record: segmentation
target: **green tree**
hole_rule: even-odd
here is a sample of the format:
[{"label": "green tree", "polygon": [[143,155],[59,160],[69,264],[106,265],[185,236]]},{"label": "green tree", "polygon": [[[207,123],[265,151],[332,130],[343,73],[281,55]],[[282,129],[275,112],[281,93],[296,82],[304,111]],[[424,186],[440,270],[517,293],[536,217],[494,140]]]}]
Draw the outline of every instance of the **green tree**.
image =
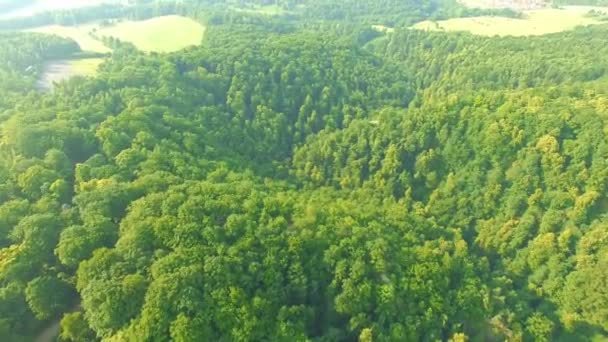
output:
[{"label": "green tree", "polygon": [[26,299],[30,308],[39,320],[46,320],[54,317],[58,314],[65,311],[69,307],[74,295],[74,288],[67,283],[59,279],[52,277],[38,277],[28,283],[25,291]]}]

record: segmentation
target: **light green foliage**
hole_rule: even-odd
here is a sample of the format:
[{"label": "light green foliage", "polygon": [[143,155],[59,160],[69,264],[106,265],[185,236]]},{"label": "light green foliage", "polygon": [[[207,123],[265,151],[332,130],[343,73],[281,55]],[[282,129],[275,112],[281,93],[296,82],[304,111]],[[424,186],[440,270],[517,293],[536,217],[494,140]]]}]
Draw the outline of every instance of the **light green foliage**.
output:
[{"label": "light green foliage", "polygon": [[[587,341],[608,335],[607,268],[608,102],[606,26],[598,25],[545,36],[503,38],[402,29],[415,21],[479,14],[451,2],[309,0],[276,2],[289,15],[266,16],[203,1],[140,3],[111,13],[142,19],[153,15],[186,14],[206,24],[204,44],[170,54],[145,53],[122,41],[104,40],[115,50],[94,78],[75,78],[44,94],[31,90],[45,60],[75,52],[74,42],[30,34],[0,35],[0,125],[0,340],[29,339],[48,322],[61,324],[61,338],[66,341],[519,341]],[[245,1],[239,8],[259,8],[263,1]],[[372,24],[395,28],[390,34],[372,30]],[[158,39],[176,38],[165,32],[157,32]],[[74,11],[71,18],[81,20],[85,12]]]},{"label": "light green foliage", "polygon": [[[268,337],[279,340],[295,336],[309,336],[314,312],[323,312],[321,332],[326,333],[339,328],[341,319],[349,318],[347,335],[357,335],[364,325],[372,325],[379,336],[395,338],[433,338],[442,327],[452,326],[450,321],[440,323],[442,314],[454,317],[455,313],[446,311],[451,302],[459,302],[462,311],[475,315],[481,299],[472,290],[476,281],[460,248],[464,241],[450,242],[438,239],[422,243],[414,233],[415,227],[422,227],[422,219],[393,217],[381,220],[386,214],[377,213],[372,202],[359,212],[355,200],[331,204],[317,194],[310,194],[312,202],[301,200],[293,193],[280,193],[275,196],[259,192],[250,180],[229,175],[225,183],[212,182],[192,183],[169,189],[167,193],[152,194],[135,202],[121,229],[123,235],[113,251],[101,251],[80,266],[78,279],[89,324],[100,334],[108,336],[125,327],[124,335],[157,340],[165,339],[167,329],[175,339],[187,339],[184,326],[196,329],[199,338],[215,340],[224,336],[245,341]],[[132,273],[139,266],[151,275],[143,305],[124,288],[129,277],[140,278]],[[410,320],[413,326],[383,324],[379,322],[391,322],[397,318]],[[131,308],[142,314],[127,326]],[[444,234],[427,223],[427,235]],[[443,298],[427,296],[428,286],[433,286],[433,293],[443,293]],[[331,303],[331,311],[318,311],[327,303]],[[354,246],[366,245],[360,253],[354,253]],[[269,322],[264,317],[279,317],[279,321]],[[165,307],[166,300],[177,305],[173,308]],[[109,311],[121,307],[121,315]],[[368,215],[379,218],[369,222]],[[407,313],[401,312],[400,307],[407,307]],[[441,253],[428,253],[441,248]],[[189,312],[198,313],[188,319]],[[411,246],[408,252],[402,249]]]},{"label": "light green foliage", "polygon": [[83,317],[82,313],[78,312],[73,313],[65,314],[61,322],[61,330],[60,339],[71,342],[86,342],[94,340],[95,336],[93,331],[89,327]]},{"label": "light green foliage", "polygon": [[571,30],[579,26],[593,25],[602,24],[603,22],[586,15],[591,8],[567,6],[565,8],[559,9],[543,9],[524,11],[523,18],[512,18],[492,16],[488,16],[464,18],[455,18],[442,21],[426,21],[418,23],[412,27],[416,29],[436,31],[463,31],[485,36],[520,36],[541,35]]},{"label": "light green foliage", "polygon": [[64,312],[70,305],[70,299],[73,294],[73,288],[68,284],[61,280],[51,277],[40,277],[29,282],[25,290],[26,299],[30,308],[35,315],[37,319],[44,320],[51,318],[60,313]]}]

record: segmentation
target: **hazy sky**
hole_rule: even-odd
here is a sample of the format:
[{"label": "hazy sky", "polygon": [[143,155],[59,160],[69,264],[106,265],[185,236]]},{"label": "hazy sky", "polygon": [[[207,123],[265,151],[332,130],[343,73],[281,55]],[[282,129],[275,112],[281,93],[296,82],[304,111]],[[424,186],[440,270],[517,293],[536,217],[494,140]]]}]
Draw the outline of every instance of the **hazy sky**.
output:
[{"label": "hazy sky", "polygon": [[36,13],[53,10],[73,8],[94,5],[106,2],[116,2],[116,0],[37,0],[35,4],[22,8],[11,11],[7,13],[0,13],[0,18],[19,17],[28,16]]}]

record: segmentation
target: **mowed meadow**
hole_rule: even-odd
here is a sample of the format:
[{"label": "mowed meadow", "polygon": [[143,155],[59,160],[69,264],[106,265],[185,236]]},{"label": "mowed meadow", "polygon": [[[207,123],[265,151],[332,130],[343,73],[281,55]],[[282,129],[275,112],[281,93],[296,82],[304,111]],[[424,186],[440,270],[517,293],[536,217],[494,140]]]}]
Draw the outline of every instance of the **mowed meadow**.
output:
[{"label": "mowed meadow", "polygon": [[602,7],[580,6],[568,6],[558,9],[542,9],[523,11],[523,18],[512,18],[492,16],[485,16],[465,18],[456,18],[439,21],[423,21],[413,26],[414,29],[437,31],[464,31],[479,35],[490,36],[522,36],[541,35],[571,30],[579,26],[595,25],[608,23],[597,16],[590,16],[589,12],[593,10],[599,13],[608,13],[608,8]]},{"label": "mowed meadow", "polygon": [[77,42],[83,51],[101,53],[107,53],[111,52],[111,49],[103,44],[100,40],[94,37],[95,30],[100,26],[96,24],[86,24],[88,25],[70,26],[51,25],[38,27],[26,30],[26,31],[55,35],[66,38],[69,38]]},{"label": "mowed meadow", "polygon": [[199,23],[189,18],[175,15],[158,17],[142,21],[125,21],[98,29],[97,34],[100,38],[104,36],[117,38],[122,41],[132,43],[140,50],[148,52],[172,52],[180,50],[189,46],[200,45],[206,28]]},{"label": "mowed meadow", "polygon": [[73,39],[80,45],[83,51],[87,51],[104,53],[112,51],[100,41],[100,37],[111,37],[134,44],[138,49],[148,52],[172,52],[180,50],[186,47],[200,44],[206,28],[190,18],[174,15],[163,16],[141,21],[121,21],[104,25],[97,23],[75,26],[64,26],[54,25],[38,27],[27,31],[51,34]]},{"label": "mowed meadow", "polygon": [[[202,41],[206,27],[191,19],[175,15],[169,16],[163,16],[141,21],[131,21],[127,20],[102,24],[98,23],[91,23],[75,26],[68,26],[52,25],[33,28],[26,31],[55,35],[72,39],[78,43],[82,51],[89,53],[108,54],[112,52],[111,48],[105,45],[101,39],[105,37],[111,37],[132,44],[141,51],[147,52],[168,53],[178,51],[189,46],[199,45]],[[50,61],[45,67],[45,71],[38,83],[39,89],[50,90],[54,83],[76,76],[94,76],[98,66],[104,60],[100,58],[76,58],[72,60]]]}]

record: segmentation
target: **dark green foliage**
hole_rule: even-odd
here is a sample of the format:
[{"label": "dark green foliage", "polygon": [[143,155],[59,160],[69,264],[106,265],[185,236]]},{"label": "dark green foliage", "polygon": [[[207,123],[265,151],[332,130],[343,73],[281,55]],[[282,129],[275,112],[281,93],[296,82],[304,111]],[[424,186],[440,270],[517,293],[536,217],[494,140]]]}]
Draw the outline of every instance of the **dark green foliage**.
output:
[{"label": "dark green foliage", "polygon": [[0,62],[0,91],[2,95],[0,98],[0,122],[4,121],[7,117],[3,112],[5,109],[13,107],[16,101],[15,96],[21,100],[32,87],[38,74],[42,71],[43,62],[50,59],[59,59],[68,57],[80,50],[79,46],[74,41],[63,39],[58,37],[32,33],[22,34],[0,32]]},{"label": "dark green foliage", "polygon": [[35,314],[37,319],[44,320],[51,318],[58,314],[65,312],[70,307],[70,300],[73,296],[73,288],[68,284],[62,280],[51,277],[40,277],[29,282],[25,290],[26,299],[30,308]]},{"label": "dark green foliage", "polygon": [[0,340],[17,341],[31,337],[47,321],[62,318],[60,341],[453,341],[473,340],[588,341],[608,335],[608,242],[606,214],[608,207],[608,101],[606,27],[600,26],[533,38],[485,38],[464,34],[427,33],[400,28],[390,35],[371,30],[371,23],[403,25],[420,19],[470,14],[455,3],[280,1],[289,15],[263,21],[264,15],[240,14],[224,4],[198,1],[173,8],[210,23],[204,44],[172,54],[144,54],[121,42],[111,42],[116,49],[95,79],[76,79],[59,84],[51,94],[31,92],[40,64],[79,51],[73,42],[36,35],[1,35],[0,130]]}]

